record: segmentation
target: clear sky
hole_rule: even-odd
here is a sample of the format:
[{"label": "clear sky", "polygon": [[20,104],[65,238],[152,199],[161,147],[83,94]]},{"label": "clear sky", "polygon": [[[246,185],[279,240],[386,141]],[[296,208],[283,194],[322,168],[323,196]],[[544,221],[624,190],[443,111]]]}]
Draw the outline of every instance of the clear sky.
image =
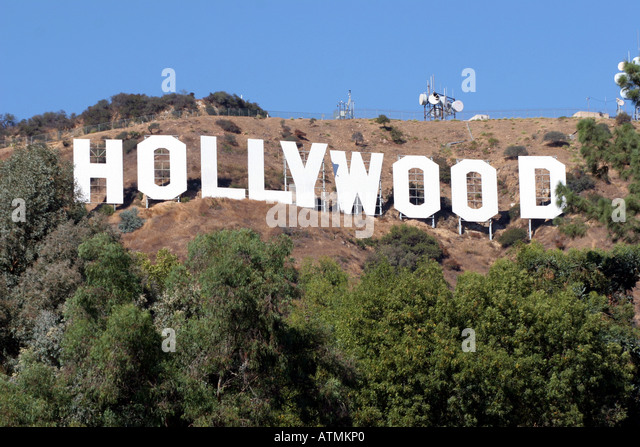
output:
[{"label": "clear sky", "polygon": [[[604,110],[604,98],[610,113],[615,111],[614,99],[620,93],[613,80],[619,60],[638,55],[636,33],[640,26],[640,2],[540,0],[478,1],[341,0],[145,1],[65,1],[0,0],[0,113],[12,113],[20,119],[47,111],[82,112],[87,106],[121,92],[162,95],[162,69],[175,69],[177,91],[194,92],[198,98],[219,90],[236,93],[268,110],[331,113],[351,88],[357,109],[419,110],[418,97],[433,73],[438,91],[445,87],[464,103],[467,111],[552,108],[587,108],[587,97],[591,97],[590,110]],[[476,92],[462,92],[464,68],[472,68],[476,74]]]}]

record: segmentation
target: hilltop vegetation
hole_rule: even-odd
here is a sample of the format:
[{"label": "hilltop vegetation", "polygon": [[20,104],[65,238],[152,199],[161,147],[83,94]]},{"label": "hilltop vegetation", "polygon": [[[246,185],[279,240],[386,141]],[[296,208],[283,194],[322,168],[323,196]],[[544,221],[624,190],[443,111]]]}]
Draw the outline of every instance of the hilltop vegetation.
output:
[{"label": "hilltop vegetation", "polygon": [[[103,99],[88,107],[79,115],[73,114],[69,115],[63,110],[56,112],[46,112],[17,122],[14,115],[7,113],[0,115],[0,138],[12,137],[31,136],[53,131],[67,131],[78,126],[90,127],[118,120],[145,117],[167,111],[172,112],[175,116],[179,116],[184,112],[192,112],[198,109],[194,94],[171,93],[158,97],[136,94],[119,93],[108,99]],[[206,112],[211,115],[227,115],[266,116],[267,114],[258,104],[246,101],[234,94],[218,91],[207,96],[203,100],[206,105]]]}]

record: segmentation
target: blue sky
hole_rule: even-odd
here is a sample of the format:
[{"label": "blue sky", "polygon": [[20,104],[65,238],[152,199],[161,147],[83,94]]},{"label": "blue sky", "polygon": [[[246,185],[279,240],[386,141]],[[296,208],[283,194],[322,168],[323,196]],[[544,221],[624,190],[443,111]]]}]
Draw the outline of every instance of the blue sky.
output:
[{"label": "blue sky", "polygon": [[[351,88],[357,109],[420,110],[418,98],[431,74],[435,75],[437,88],[445,87],[463,101],[467,110],[562,108],[587,108],[586,98],[591,96],[590,110],[603,110],[606,96],[610,113],[616,110],[613,101],[620,93],[613,81],[617,64],[631,52],[631,58],[638,55],[636,33],[640,26],[640,2],[580,1],[351,1],[347,0],[245,1],[60,1],[0,0],[0,113],[12,113],[20,119],[47,111],[82,112],[87,106],[121,92],[162,95],[162,68],[174,68],[177,88],[201,97],[218,90],[236,93],[268,110],[331,113]],[[473,68],[476,73],[476,92],[462,92],[463,68]]]}]

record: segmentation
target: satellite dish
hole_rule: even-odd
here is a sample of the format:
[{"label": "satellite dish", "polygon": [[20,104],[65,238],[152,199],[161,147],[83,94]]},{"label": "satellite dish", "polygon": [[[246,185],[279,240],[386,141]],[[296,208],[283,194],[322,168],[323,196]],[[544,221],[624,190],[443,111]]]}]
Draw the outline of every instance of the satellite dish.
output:
[{"label": "satellite dish", "polygon": [[428,101],[428,99],[426,93],[421,93],[419,97],[419,104],[422,106],[426,105]]},{"label": "satellite dish", "polygon": [[621,73],[617,73],[614,77],[614,80],[617,85],[619,81],[619,80],[622,76],[626,76],[626,73],[622,72]]},{"label": "satellite dish", "polygon": [[621,89],[620,92],[621,97],[625,99],[629,99],[628,94],[627,96],[627,91],[629,90],[625,89]]},{"label": "satellite dish", "polygon": [[621,98],[616,98],[616,101],[617,105],[621,107],[624,106],[624,100],[620,99]]},{"label": "satellite dish", "polygon": [[455,112],[462,112],[462,111],[464,107],[463,102],[459,100],[457,100],[453,102],[451,106]]},{"label": "satellite dish", "polygon": [[632,64],[633,63],[637,65],[640,65],[640,57],[636,57],[632,60]]},{"label": "satellite dish", "polygon": [[428,98],[428,102],[433,105],[437,104],[440,100],[440,98],[438,94],[436,93],[432,93]]},{"label": "satellite dish", "polygon": [[622,71],[623,69],[624,71],[624,67],[625,61],[623,61],[618,64],[618,70]]}]

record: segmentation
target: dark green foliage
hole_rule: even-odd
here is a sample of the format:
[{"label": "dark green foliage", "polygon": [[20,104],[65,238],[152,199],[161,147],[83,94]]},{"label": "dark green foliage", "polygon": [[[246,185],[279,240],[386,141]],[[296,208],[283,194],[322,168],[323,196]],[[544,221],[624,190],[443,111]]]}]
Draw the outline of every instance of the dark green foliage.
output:
[{"label": "dark green foliage", "polygon": [[351,139],[356,145],[356,146],[361,144],[364,143],[364,138],[361,132],[354,132],[352,135]]},{"label": "dark green foliage", "polygon": [[440,181],[446,184],[450,184],[451,178],[451,171],[450,173],[451,166],[447,161],[446,157],[440,155],[436,155],[432,158],[434,162],[439,165],[440,169]]},{"label": "dark green foliage", "polygon": [[24,135],[31,136],[45,132],[49,130],[67,130],[73,128],[74,124],[75,115],[68,117],[66,112],[62,111],[56,112],[47,112],[40,115],[35,115],[29,119],[23,120],[18,123],[18,132]]},{"label": "dark green foliage", "polygon": [[[175,306],[172,327],[181,327],[181,348],[175,362],[175,389],[169,393],[183,392],[182,399],[170,403],[186,423],[197,425],[281,425],[319,423],[349,423],[340,405],[342,387],[334,374],[343,368],[340,360],[328,352],[315,351],[324,345],[323,336],[303,321],[291,325],[286,317],[299,293],[294,283],[296,275],[288,257],[293,245],[288,238],[282,237],[270,243],[263,243],[257,234],[248,230],[224,231],[197,237],[189,246],[188,274],[198,282],[198,290],[195,301],[185,300],[184,273],[168,289],[168,295],[183,303]],[[193,315],[185,322],[183,315]]]},{"label": "dark green foliage", "polygon": [[[37,257],[36,244],[59,224],[71,217],[79,219],[84,212],[84,207],[80,207],[75,200],[76,196],[71,163],[62,160],[58,152],[38,144],[15,150],[11,157],[0,164],[0,273],[10,285]],[[18,206],[12,205],[14,199],[23,199],[25,204],[25,222],[13,222],[12,215]]]},{"label": "dark green foliage", "polygon": [[[310,304],[309,314],[330,325],[339,345],[355,357],[361,376],[356,392],[353,412],[356,425],[407,426],[603,426],[620,424],[633,410],[638,394],[633,381],[638,332],[632,328],[628,306],[607,307],[607,298],[587,286],[593,277],[616,290],[636,281],[640,258],[634,257],[635,250],[621,250],[609,255],[611,281],[597,275],[602,265],[591,251],[578,252],[565,260],[561,252],[547,252],[536,246],[521,249],[517,263],[504,259],[496,261],[487,275],[464,273],[459,276],[454,294],[449,290],[438,265],[432,261],[424,263],[416,271],[396,270],[384,262],[367,271],[352,290],[339,268],[325,260],[315,269],[305,265],[302,283]],[[471,327],[476,334],[476,352],[463,352],[461,331]],[[614,274],[630,267],[637,273],[624,285],[616,285],[621,277]],[[552,271],[544,268],[545,261],[552,268],[559,267]],[[615,320],[604,316],[611,312],[616,316]]]},{"label": "dark green foliage", "polygon": [[121,221],[118,227],[124,233],[129,233],[134,231],[139,228],[144,224],[144,220],[138,216],[138,209],[134,207],[130,210],[124,211],[120,214]]},{"label": "dark green foliage", "polygon": [[81,113],[80,117],[83,121],[85,126],[96,125],[103,123],[110,122],[112,118],[113,113],[110,102],[104,99],[99,101],[94,105],[88,107],[85,111]]},{"label": "dark green foliage", "polygon": [[618,81],[618,86],[626,90],[626,95],[633,103],[635,107],[640,107],[640,66],[634,63],[626,62],[623,69],[625,73]]},{"label": "dark green foliage", "polygon": [[581,237],[585,235],[588,229],[583,220],[579,218],[574,219],[564,218],[554,218],[554,224],[558,225],[559,231],[564,234],[571,238]]},{"label": "dark green foliage", "polygon": [[574,183],[559,186],[556,192],[559,202],[565,200],[567,207],[564,212],[580,214],[586,218],[599,221],[609,229],[611,235],[614,240],[621,239],[630,242],[635,242],[639,240],[640,232],[640,221],[635,217],[640,209],[640,135],[629,122],[616,127],[612,135],[605,123],[598,124],[592,119],[585,119],[578,123],[579,140],[582,144],[581,151],[590,172],[607,181],[609,169],[616,169],[622,179],[630,180],[629,190],[630,194],[624,198],[626,206],[626,222],[615,222],[612,218],[613,207],[612,199],[594,195],[584,197],[568,186],[577,187]]},{"label": "dark green foliage", "polygon": [[615,120],[616,125],[621,125],[625,123],[629,123],[631,121],[631,117],[626,113],[625,112],[621,112],[616,115]]},{"label": "dark green foliage", "polygon": [[138,145],[139,141],[134,139],[128,139],[123,142],[123,149],[125,152],[127,154],[137,148],[137,143]]},{"label": "dark green foliage", "polygon": [[505,248],[515,244],[518,242],[523,242],[528,239],[528,235],[527,230],[522,228],[518,228],[512,227],[504,231],[497,239],[504,249]]},{"label": "dark green foliage", "polygon": [[566,180],[566,186],[571,190],[577,194],[583,191],[595,188],[595,182],[592,177],[581,169],[576,168],[572,171],[567,173]]},{"label": "dark green foliage", "polygon": [[508,159],[517,159],[519,155],[520,156],[524,156],[528,155],[528,153],[527,149],[523,146],[510,146],[506,148],[504,152],[504,156]]},{"label": "dark green foliage", "polygon": [[397,128],[392,126],[391,128],[390,126],[390,133],[392,141],[397,144],[404,144],[406,141],[403,132],[398,129]]},{"label": "dark green foliage", "polygon": [[231,134],[225,134],[223,138],[223,143],[225,143],[232,146],[238,146],[238,143],[236,139],[235,135]]},{"label": "dark green foliage", "polygon": [[225,119],[220,119],[216,121],[216,124],[224,130],[224,131],[239,134],[241,133],[241,129],[232,121]]},{"label": "dark green foliage", "polygon": [[510,221],[513,221],[519,218],[520,218],[520,206],[521,205],[517,204],[510,208],[508,212]]},{"label": "dark green foliage", "polygon": [[376,123],[381,125],[382,127],[386,129],[387,127],[388,123],[390,123],[390,119],[386,116],[387,115],[381,114],[375,120]]},{"label": "dark green foliage", "polygon": [[210,93],[207,97],[203,98],[206,104],[210,106],[216,114],[220,115],[243,116],[267,116],[267,112],[261,108],[258,104],[247,101],[244,100],[235,94],[231,95],[223,91],[219,91],[214,93]]},{"label": "dark green foliage", "polygon": [[606,177],[606,173],[609,168],[605,165],[600,166],[601,160],[607,162],[610,145],[611,133],[607,125],[603,123],[597,124],[594,119],[582,119],[577,124],[579,142],[582,144],[581,153],[587,163],[587,167],[591,173],[601,177]]},{"label": "dark green foliage", "polygon": [[558,131],[550,131],[545,134],[543,140],[544,141],[548,142],[548,145],[557,147],[561,146],[568,145],[568,140],[567,136],[563,133]]},{"label": "dark green foliage", "polygon": [[160,127],[159,123],[154,122],[154,123],[149,124],[148,129],[150,134],[153,134],[154,129],[155,130],[159,130],[160,128]]},{"label": "dark green foliage", "polygon": [[423,262],[427,259],[433,259],[438,261],[442,259],[442,250],[436,239],[418,228],[404,224],[393,226],[389,232],[375,243],[375,252],[368,258],[367,263],[370,266],[383,262],[388,262],[392,267],[403,268],[407,268],[413,271]]}]

